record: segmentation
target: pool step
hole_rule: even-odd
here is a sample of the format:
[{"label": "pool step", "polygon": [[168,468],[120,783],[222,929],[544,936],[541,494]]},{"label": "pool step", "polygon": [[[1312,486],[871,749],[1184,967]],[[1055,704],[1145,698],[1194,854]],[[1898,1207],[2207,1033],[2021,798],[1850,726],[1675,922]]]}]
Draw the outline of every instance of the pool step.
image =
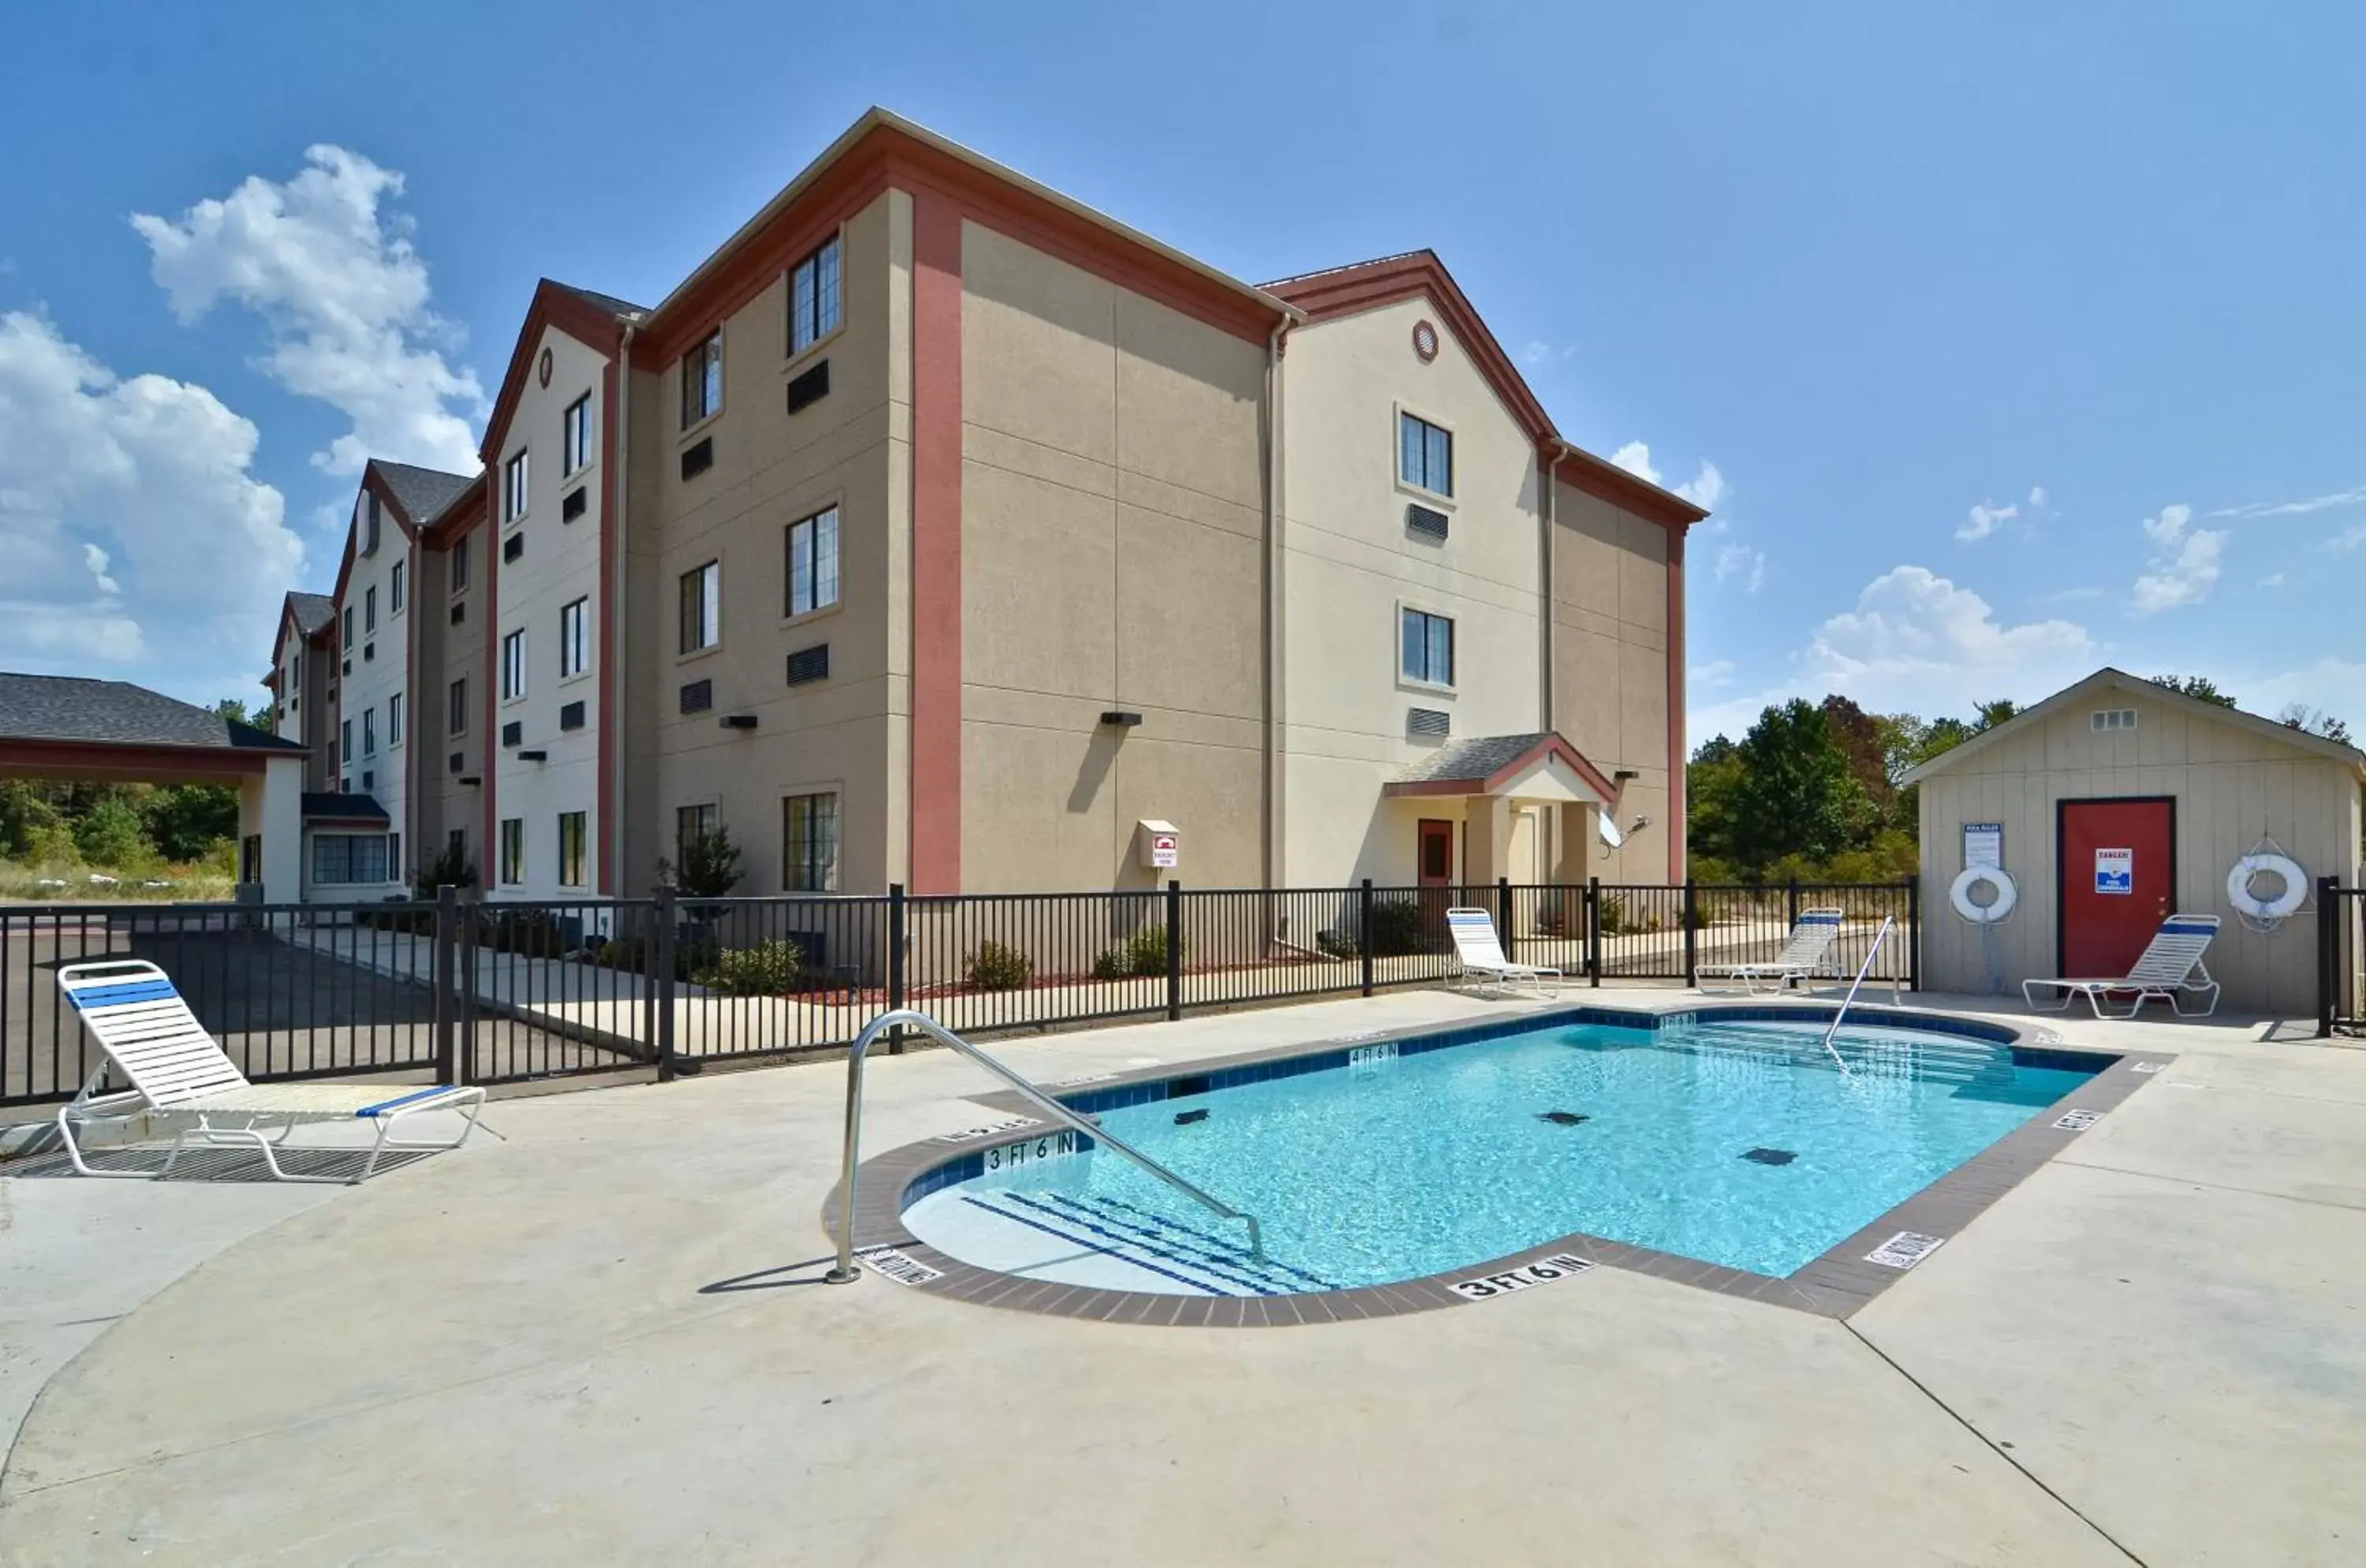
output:
[{"label": "pool step", "polygon": [[1004,1219],[1159,1275],[1200,1293],[1225,1296],[1263,1296],[1335,1288],[1317,1277],[1271,1259],[1258,1260],[1235,1241],[1177,1222],[1118,1199],[1099,1195],[996,1190],[963,1194],[964,1202]]},{"label": "pool step", "polygon": [[[1910,1076],[1920,1080],[2000,1088],[2011,1083],[2013,1068],[2010,1046],[1954,1037],[1939,1037],[1910,1043],[1853,1042],[1844,1033],[1833,1043],[1842,1060],[1853,1069],[1876,1076]],[[1691,1054],[1779,1056],[1795,1059],[1823,1059],[1820,1031],[1739,1022],[1707,1024],[1664,1038],[1662,1046]]]}]

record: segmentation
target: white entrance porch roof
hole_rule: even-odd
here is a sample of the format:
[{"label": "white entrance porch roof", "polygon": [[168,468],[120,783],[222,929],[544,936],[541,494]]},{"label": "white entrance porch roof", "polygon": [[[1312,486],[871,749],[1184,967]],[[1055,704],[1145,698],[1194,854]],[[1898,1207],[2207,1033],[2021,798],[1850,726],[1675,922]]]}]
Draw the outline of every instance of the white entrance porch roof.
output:
[{"label": "white entrance porch roof", "polygon": [[1452,742],[1417,762],[1383,787],[1384,797],[1485,796],[1615,806],[1620,788],[1556,731],[1515,735],[1474,738]]}]

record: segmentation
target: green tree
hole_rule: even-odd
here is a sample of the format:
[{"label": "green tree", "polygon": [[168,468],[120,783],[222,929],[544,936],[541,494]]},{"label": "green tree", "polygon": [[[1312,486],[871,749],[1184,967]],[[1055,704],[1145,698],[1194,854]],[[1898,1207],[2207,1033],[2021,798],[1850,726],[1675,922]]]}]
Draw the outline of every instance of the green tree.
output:
[{"label": "green tree", "polygon": [[1791,855],[1826,861],[1868,840],[1876,815],[1822,708],[1800,698],[1767,709],[1736,749],[1741,774],[1732,795],[1732,858],[1748,870],[1761,871],[1774,860]]},{"label": "green tree", "polygon": [[1733,800],[1742,772],[1737,746],[1721,734],[1697,748],[1686,769],[1687,843],[1693,858],[1722,864],[1734,859],[1733,829]]},{"label": "green tree", "polygon": [[2354,744],[2350,730],[2343,719],[2305,704],[2296,702],[2287,705],[2278,716],[2279,721],[2287,727],[2343,744]]},{"label": "green tree", "polygon": [[2180,694],[2230,709],[2237,707],[2236,700],[2218,688],[2213,681],[2203,676],[2180,676],[2173,673],[2164,673],[2148,677],[2151,683]]},{"label": "green tree", "polygon": [[152,854],[139,814],[128,801],[115,795],[101,799],[74,827],[74,838],[83,858],[98,866],[123,867],[136,864]]},{"label": "green tree", "polygon": [[222,785],[186,784],[158,787],[141,806],[144,835],[165,860],[189,863],[205,857],[219,840],[236,838],[240,823],[240,803],[237,790]]}]

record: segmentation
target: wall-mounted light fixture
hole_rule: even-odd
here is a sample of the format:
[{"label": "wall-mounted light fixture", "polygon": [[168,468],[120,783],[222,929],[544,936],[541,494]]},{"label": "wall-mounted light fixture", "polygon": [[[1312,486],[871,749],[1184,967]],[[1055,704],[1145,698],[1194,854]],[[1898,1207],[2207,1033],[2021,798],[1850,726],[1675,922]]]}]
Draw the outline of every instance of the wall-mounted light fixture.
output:
[{"label": "wall-mounted light fixture", "polygon": [[759,722],[758,716],[751,714],[733,714],[721,716],[719,726],[727,729],[744,731],[757,729]]},{"label": "wall-mounted light fixture", "polygon": [[1099,721],[1100,725],[1122,728],[1132,728],[1143,724],[1143,716],[1138,712],[1121,710],[1112,710],[1100,713]]},{"label": "wall-mounted light fixture", "polygon": [[520,761],[540,762],[546,761],[548,751],[542,750],[521,750],[515,755]]}]

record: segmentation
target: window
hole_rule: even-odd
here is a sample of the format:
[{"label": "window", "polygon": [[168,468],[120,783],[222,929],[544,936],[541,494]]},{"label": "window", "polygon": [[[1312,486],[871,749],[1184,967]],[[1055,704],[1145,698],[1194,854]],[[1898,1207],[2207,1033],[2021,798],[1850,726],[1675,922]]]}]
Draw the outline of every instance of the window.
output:
[{"label": "window", "polygon": [[455,541],[450,550],[450,569],[451,591],[456,594],[466,590],[469,586],[470,538],[464,535]]},{"label": "window", "polygon": [[2090,715],[2090,728],[2097,731],[2133,729],[2137,727],[2137,709],[2094,710]]},{"label": "window", "polygon": [[499,881],[504,886],[516,886],[524,882],[524,823],[523,818],[502,818],[499,824]]},{"label": "window", "polygon": [[1454,681],[1454,624],[1451,619],[1414,609],[1402,609],[1401,674],[1407,680],[1440,685],[1451,685]]},{"label": "window", "polygon": [[401,839],[400,833],[389,833],[387,837],[386,859],[387,872],[385,881],[402,881],[402,864],[400,852]]},{"label": "window", "polygon": [[467,833],[465,829],[456,828],[447,831],[446,854],[455,863],[465,862],[467,855]]},{"label": "window", "polygon": [[834,507],[790,525],[787,530],[788,594],[787,614],[793,616],[837,604],[839,597],[839,510]]},{"label": "window", "polygon": [[404,607],[407,573],[407,562],[398,561],[391,566],[389,591],[389,614],[400,614]]},{"label": "window", "polygon": [[347,605],[343,612],[342,642],[346,651],[350,651],[351,647],[356,640],[355,634],[355,611],[353,606]]},{"label": "window", "polygon": [[468,683],[465,677],[451,682],[447,689],[447,735],[453,737],[465,736],[468,731]]},{"label": "window", "polygon": [[682,427],[686,430],[721,411],[723,400],[723,335],[719,329],[684,355],[682,367]]},{"label": "window", "polygon": [[403,713],[403,695],[397,692],[389,696],[388,704],[388,727],[387,742],[389,749],[402,744]]},{"label": "window", "polygon": [[360,553],[366,556],[376,552],[380,543],[381,499],[374,492],[366,491],[364,498],[365,521]]},{"label": "window", "polygon": [[789,796],[784,799],[784,851],[783,886],[786,891],[835,892],[838,840],[838,796],[834,792]]},{"label": "window", "polygon": [[1442,496],[1453,495],[1452,433],[1409,413],[1400,412],[1400,480]]},{"label": "window", "polygon": [[377,711],[373,706],[362,712],[362,755],[366,758],[376,755]]},{"label": "window", "polygon": [[711,561],[682,575],[680,581],[680,624],[679,652],[687,654],[715,646],[719,641],[720,586],[720,561]]},{"label": "window", "polygon": [[340,779],[338,794],[349,795],[353,793],[352,778],[348,775]]},{"label": "window", "polygon": [[590,648],[589,636],[588,596],[565,604],[560,611],[560,641],[559,660],[561,679],[582,673],[588,669]]},{"label": "window", "polygon": [[509,459],[504,467],[503,520],[505,524],[516,521],[527,513],[530,497],[529,451],[522,449]]},{"label": "window", "polygon": [[389,880],[389,835],[319,833],[312,840],[312,881],[316,884],[378,884]]},{"label": "window", "polygon": [[354,725],[351,717],[341,720],[340,747],[340,765],[350,763],[353,758]]},{"label": "window", "polygon": [[584,886],[585,839],[586,813],[579,811],[558,814],[558,884],[563,886],[579,887]]},{"label": "window", "polygon": [[589,392],[567,408],[563,417],[562,446],[562,477],[572,475],[587,466],[591,459],[590,396]]},{"label": "window", "polygon": [[678,807],[677,812],[676,854],[678,863],[684,858],[692,846],[717,830],[719,827],[719,809],[714,803]]},{"label": "window", "polygon": [[501,699],[506,701],[523,697],[526,692],[525,634],[522,629],[506,635],[501,644]]},{"label": "window", "polygon": [[789,299],[792,355],[799,354],[837,329],[840,321],[841,241],[835,236],[793,269],[790,278]]},{"label": "window", "polygon": [[377,627],[377,587],[373,584],[366,588],[364,604],[364,630],[366,634],[374,633]]}]

